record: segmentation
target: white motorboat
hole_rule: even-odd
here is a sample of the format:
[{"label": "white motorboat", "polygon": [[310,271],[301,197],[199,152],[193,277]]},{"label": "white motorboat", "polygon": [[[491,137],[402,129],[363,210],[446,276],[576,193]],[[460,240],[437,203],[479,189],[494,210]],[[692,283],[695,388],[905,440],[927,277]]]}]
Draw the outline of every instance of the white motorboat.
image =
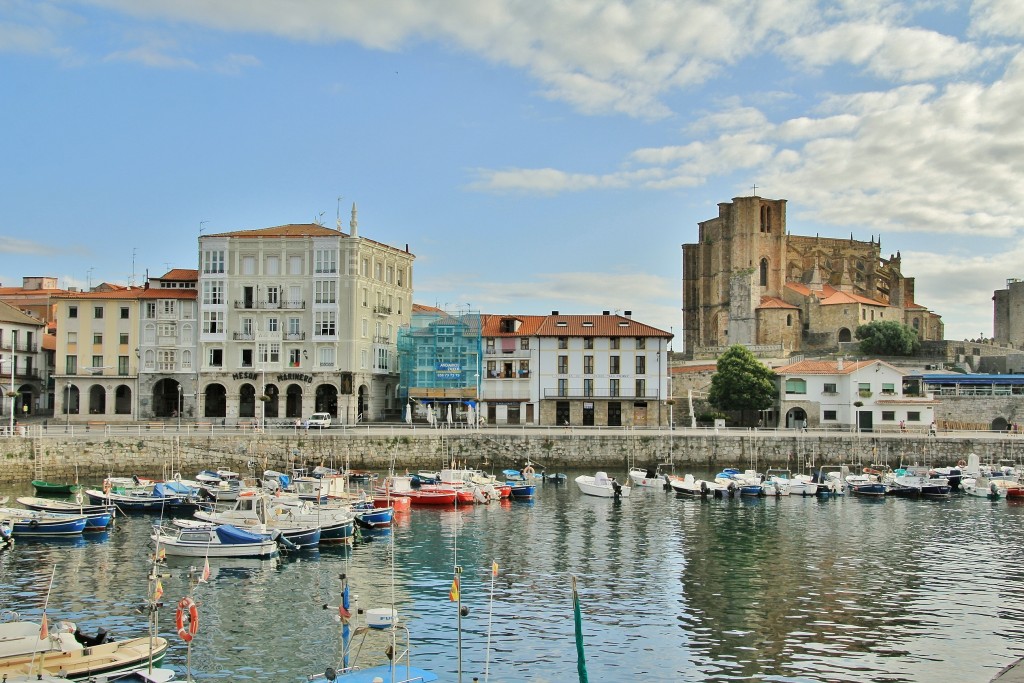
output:
[{"label": "white motorboat", "polygon": [[662,471],[660,464],[656,469],[634,467],[629,470],[628,475],[632,485],[637,487],[658,488],[663,487],[673,479],[679,479]]},{"label": "white motorboat", "polygon": [[308,520],[300,522],[293,519],[291,515],[275,514],[269,506],[270,497],[258,490],[248,490],[242,492],[230,507],[211,510],[197,510],[194,514],[195,518],[208,523],[232,525],[258,533],[280,531],[283,538],[290,543],[287,547],[294,550],[318,546],[321,538],[321,531],[319,521]]},{"label": "white motorboat", "polygon": [[578,487],[583,494],[598,497],[612,498],[629,497],[631,488],[627,485],[620,485],[614,478],[610,478],[607,473],[598,471],[595,476],[581,475],[575,479]]},{"label": "white motorboat", "polygon": [[276,540],[265,535],[251,532],[228,524],[208,525],[171,528],[154,525],[154,533],[151,537],[164,551],[169,556],[200,557],[270,557],[278,554],[278,544]]},{"label": "white motorboat", "polygon": [[696,497],[700,497],[705,498],[709,496],[716,497],[723,497],[728,494],[728,489],[717,482],[693,478],[695,477],[691,474],[687,474],[680,478],[678,477],[670,480],[671,487],[679,496]]}]

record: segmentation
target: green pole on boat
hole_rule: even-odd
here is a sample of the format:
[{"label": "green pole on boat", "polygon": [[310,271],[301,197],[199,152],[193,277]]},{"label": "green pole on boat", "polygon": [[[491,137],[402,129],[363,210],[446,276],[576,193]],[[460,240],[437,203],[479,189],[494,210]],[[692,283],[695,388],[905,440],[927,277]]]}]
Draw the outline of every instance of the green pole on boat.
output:
[{"label": "green pole on boat", "polygon": [[580,607],[576,581],[576,577],[572,575],[572,590],[574,617],[575,636],[578,662],[577,666],[579,681],[581,683],[588,683],[588,676],[586,666],[584,647],[582,635],[582,623]]}]

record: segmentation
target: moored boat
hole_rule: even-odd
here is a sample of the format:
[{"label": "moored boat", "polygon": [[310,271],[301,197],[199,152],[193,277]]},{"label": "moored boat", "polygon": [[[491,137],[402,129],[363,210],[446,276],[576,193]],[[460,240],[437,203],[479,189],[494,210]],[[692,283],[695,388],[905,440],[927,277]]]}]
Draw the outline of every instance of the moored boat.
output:
[{"label": "moored boat", "polygon": [[55,537],[60,536],[73,536],[82,534],[87,524],[87,518],[83,515],[57,513],[8,507],[0,509],[0,519],[8,521],[15,536]]},{"label": "moored boat", "polygon": [[238,558],[255,557],[259,558],[275,556],[278,552],[278,545],[275,539],[228,524],[208,525],[193,527],[166,527],[155,525],[151,537],[164,551],[169,556],[198,557],[229,557]]},{"label": "moored boat", "polygon": [[600,471],[593,476],[583,475],[576,477],[575,481],[581,493],[591,496],[617,499],[627,497],[629,497],[631,487],[627,485],[620,485],[613,477],[609,477],[606,472]]},{"label": "moored boat", "polygon": [[78,492],[83,489],[80,485],[75,483],[60,483],[50,482],[43,480],[33,480],[31,482],[37,493],[44,495],[66,495]]},{"label": "moored boat", "polygon": [[68,501],[28,496],[16,498],[18,503],[26,507],[27,509],[62,514],[80,514],[87,517],[85,531],[101,531],[112,525],[116,516],[116,510],[115,506],[99,505],[85,505]]}]

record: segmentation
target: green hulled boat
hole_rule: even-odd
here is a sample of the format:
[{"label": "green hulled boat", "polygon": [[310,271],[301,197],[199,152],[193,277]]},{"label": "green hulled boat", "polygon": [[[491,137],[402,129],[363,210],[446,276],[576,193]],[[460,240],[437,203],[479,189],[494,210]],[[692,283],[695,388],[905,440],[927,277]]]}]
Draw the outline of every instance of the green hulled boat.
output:
[{"label": "green hulled boat", "polygon": [[81,485],[70,483],[64,483],[60,484],[39,480],[33,480],[32,483],[37,493],[42,494],[65,495],[78,492],[82,489]]}]

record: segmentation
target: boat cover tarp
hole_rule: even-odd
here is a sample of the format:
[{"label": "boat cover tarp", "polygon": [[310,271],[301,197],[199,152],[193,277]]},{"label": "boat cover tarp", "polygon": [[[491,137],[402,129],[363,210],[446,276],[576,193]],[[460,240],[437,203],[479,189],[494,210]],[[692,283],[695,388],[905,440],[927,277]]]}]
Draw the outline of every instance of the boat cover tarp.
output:
[{"label": "boat cover tarp", "polygon": [[259,543],[266,539],[263,535],[250,532],[246,530],[230,525],[221,525],[216,528],[216,532],[221,543],[226,545],[235,544],[242,544]]}]

